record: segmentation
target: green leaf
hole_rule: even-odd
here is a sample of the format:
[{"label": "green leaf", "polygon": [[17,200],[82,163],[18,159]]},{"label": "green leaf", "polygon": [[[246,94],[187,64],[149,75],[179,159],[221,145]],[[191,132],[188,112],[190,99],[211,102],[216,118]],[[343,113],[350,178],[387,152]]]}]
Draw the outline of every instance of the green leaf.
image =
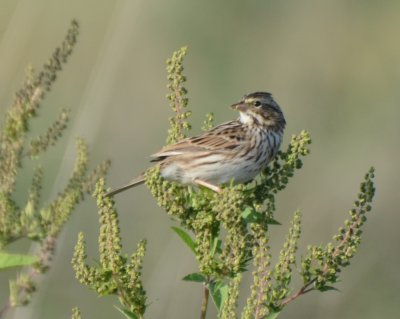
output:
[{"label": "green leaf", "polygon": [[267,224],[272,225],[280,225],[282,224],[278,221],[272,218],[267,218],[266,220]]},{"label": "green leaf", "polygon": [[209,287],[212,299],[213,299],[214,303],[219,311],[220,311],[227,297],[228,293],[228,285],[224,283],[221,281],[216,281],[211,283],[210,283]]},{"label": "green leaf", "polygon": [[217,252],[219,253],[223,250],[221,248],[222,242],[222,241],[217,237],[213,239],[213,244],[211,252],[211,256],[215,256],[216,251]]},{"label": "green leaf", "polygon": [[323,286],[317,289],[322,292],[329,291],[339,291],[338,289],[332,286]]},{"label": "green leaf", "polygon": [[276,311],[272,311],[266,318],[267,319],[275,319],[279,316],[280,312],[281,311],[274,312]]},{"label": "green leaf", "polygon": [[38,257],[34,256],[17,254],[12,254],[2,251],[0,253],[0,269],[10,268],[13,267],[26,266],[31,265],[39,261]]},{"label": "green leaf", "polygon": [[248,223],[252,223],[259,222],[261,219],[261,214],[255,211],[253,208],[248,207],[241,213],[241,217]]},{"label": "green leaf", "polygon": [[189,248],[195,253],[196,244],[193,240],[189,234],[182,229],[177,227],[171,227],[174,232],[178,235]]},{"label": "green leaf", "polygon": [[130,311],[126,309],[122,309],[116,306],[114,306],[119,312],[123,314],[126,318],[131,319],[138,319],[139,317],[137,315]]},{"label": "green leaf", "polygon": [[205,282],[206,280],[204,276],[202,274],[198,273],[193,273],[185,276],[185,277],[181,279],[185,281],[200,282]]},{"label": "green leaf", "polygon": [[265,217],[263,214],[256,211],[252,208],[251,207],[247,207],[241,214],[241,217],[248,223],[258,223],[264,220],[265,221],[270,225],[282,225],[278,221],[272,218]]}]

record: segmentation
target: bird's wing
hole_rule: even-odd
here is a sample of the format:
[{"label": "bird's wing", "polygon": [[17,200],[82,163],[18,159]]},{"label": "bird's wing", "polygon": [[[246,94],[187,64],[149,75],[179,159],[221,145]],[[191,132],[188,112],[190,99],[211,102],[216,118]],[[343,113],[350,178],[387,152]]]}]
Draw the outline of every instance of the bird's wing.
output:
[{"label": "bird's wing", "polygon": [[200,135],[182,140],[175,144],[164,147],[158,152],[152,155],[154,161],[164,160],[167,157],[179,155],[187,153],[194,153],[208,151],[221,151],[233,149],[243,144],[244,136],[245,133],[241,127],[240,121],[232,121],[220,125]]}]

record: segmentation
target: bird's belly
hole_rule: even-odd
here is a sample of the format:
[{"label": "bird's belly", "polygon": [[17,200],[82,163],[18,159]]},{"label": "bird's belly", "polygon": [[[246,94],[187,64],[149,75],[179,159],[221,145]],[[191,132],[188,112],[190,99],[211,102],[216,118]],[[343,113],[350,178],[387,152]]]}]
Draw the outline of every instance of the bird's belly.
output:
[{"label": "bird's belly", "polygon": [[254,160],[240,161],[242,160],[235,159],[229,163],[225,164],[223,170],[221,170],[220,179],[217,183],[228,183],[232,181],[232,180],[237,183],[242,183],[250,181],[260,172],[264,165],[264,161],[257,162]]},{"label": "bird's belly", "polygon": [[161,174],[165,179],[178,182],[182,184],[193,184],[194,180],[198,179],[204,181],[214,184],[222,184],[231,182],[232,180],[237,183],[243,183],[251,180],[258,174],[268,161],[267,156],[268,158],[267,150],[263,150],[260,156],[258,153],[246,160],[240,157],[236,157],[228,159],[222,154],[203,157],[189,161],[183,160],[178,160],[172,161],[161,169]]}]

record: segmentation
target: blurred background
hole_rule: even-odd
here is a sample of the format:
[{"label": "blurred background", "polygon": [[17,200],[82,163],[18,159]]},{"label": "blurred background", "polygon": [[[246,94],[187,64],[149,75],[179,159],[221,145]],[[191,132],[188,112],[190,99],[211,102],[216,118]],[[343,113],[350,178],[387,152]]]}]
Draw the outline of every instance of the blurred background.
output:
[{"label": "blurred background", "polygon": [[[394,318],[398,316],[399,265],[400,215],[397,208],[399,196],[400,78],[400,1],[292,1],[172,0],[168,1],[112,0],[61,1],[47,0],[0,0],[0,116],[12,102],[14,92],[21,86],[28,63],[39,69],[63,38],[72,18],[80,20],[81,32],[77,47],[51,93],[47,97],[31,129],[36,133],[42,132],[62,107],[72,108],[72,119],[69,129],[59,145],[49,151],[40,162],[46,169],[43,203],[49,202],[65,184],[75,157],[75,138],[81,135],[89,143],[93,165],[106,158],[113,160],[108,179],[109,187],[125,183],[148,166],[149,155],[164,145],[170,113],[166,99],[166,80],[165,61],[179,46],[188,45],[189,51],[185,63],[193,128],[192,134],[198,133],[206,112],[214,112],[216,124],[237,117],[228,106],[250,91],[263,90],[271,92],[283,109],[288,122],[284,149],[293,133],[308,129],[313,139],[312,152],[304,161],[304,168],[296,174],[289,186],[279,197],[276,217],[283,225],[272,229],[271,243],[275,260],[286,233],[292,213],[299,208],[303,213],[303,231],[299,251],[304,251],[307,244],[325,244],[346,218],[364,174],[372,164],[376,169],[376,197],[359,252],[350,267],[341,274],[340,292],[310,293],[290,304],[279,318],[341,318],[345,319]],[[124,251],[131,254],[140,238],[148,238],[148,249],[144,266],[144,284],[149,296],[148,318],[198,318],[202,294],[200,286],[179,280],[185,275],[197,270],[193,255],[169,229],[176,224],[158,207],[145,186],[120,194],[116,199],[121,223]],[[18,310],[11,318],[70,318],[71,307],[80,306],[83,318],[120,318],[113,306],[119,303],[111,297],[99,298],[75,280],[70,262],[78,231],[86,232],[89,260],[97,258],[98,219],[95,203],[89,198],[75,212],[61,235],[52,269],[40,281],[39,290],[30,306]],[[7,299],[8,292],[9,272],[0,274],[0,303]],[[28,174],[18,182],[22,190],[32,177]],[[243,297],[247,297],[249,278],[243,284]],[[216,316],[211,309],[209,319]]]}]

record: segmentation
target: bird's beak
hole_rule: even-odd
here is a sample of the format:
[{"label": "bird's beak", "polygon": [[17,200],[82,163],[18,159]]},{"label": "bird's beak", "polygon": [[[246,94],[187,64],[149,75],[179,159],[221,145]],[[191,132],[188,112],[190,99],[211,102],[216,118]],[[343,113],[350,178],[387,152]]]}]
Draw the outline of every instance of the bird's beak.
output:
[{"label": "bird's beak", "polygon": [[240,112],[243,112],[247,110],[248,109],[248,105],[243,101],[241,101],[239,102],[232,105],[231,104],[231,108]]}]

